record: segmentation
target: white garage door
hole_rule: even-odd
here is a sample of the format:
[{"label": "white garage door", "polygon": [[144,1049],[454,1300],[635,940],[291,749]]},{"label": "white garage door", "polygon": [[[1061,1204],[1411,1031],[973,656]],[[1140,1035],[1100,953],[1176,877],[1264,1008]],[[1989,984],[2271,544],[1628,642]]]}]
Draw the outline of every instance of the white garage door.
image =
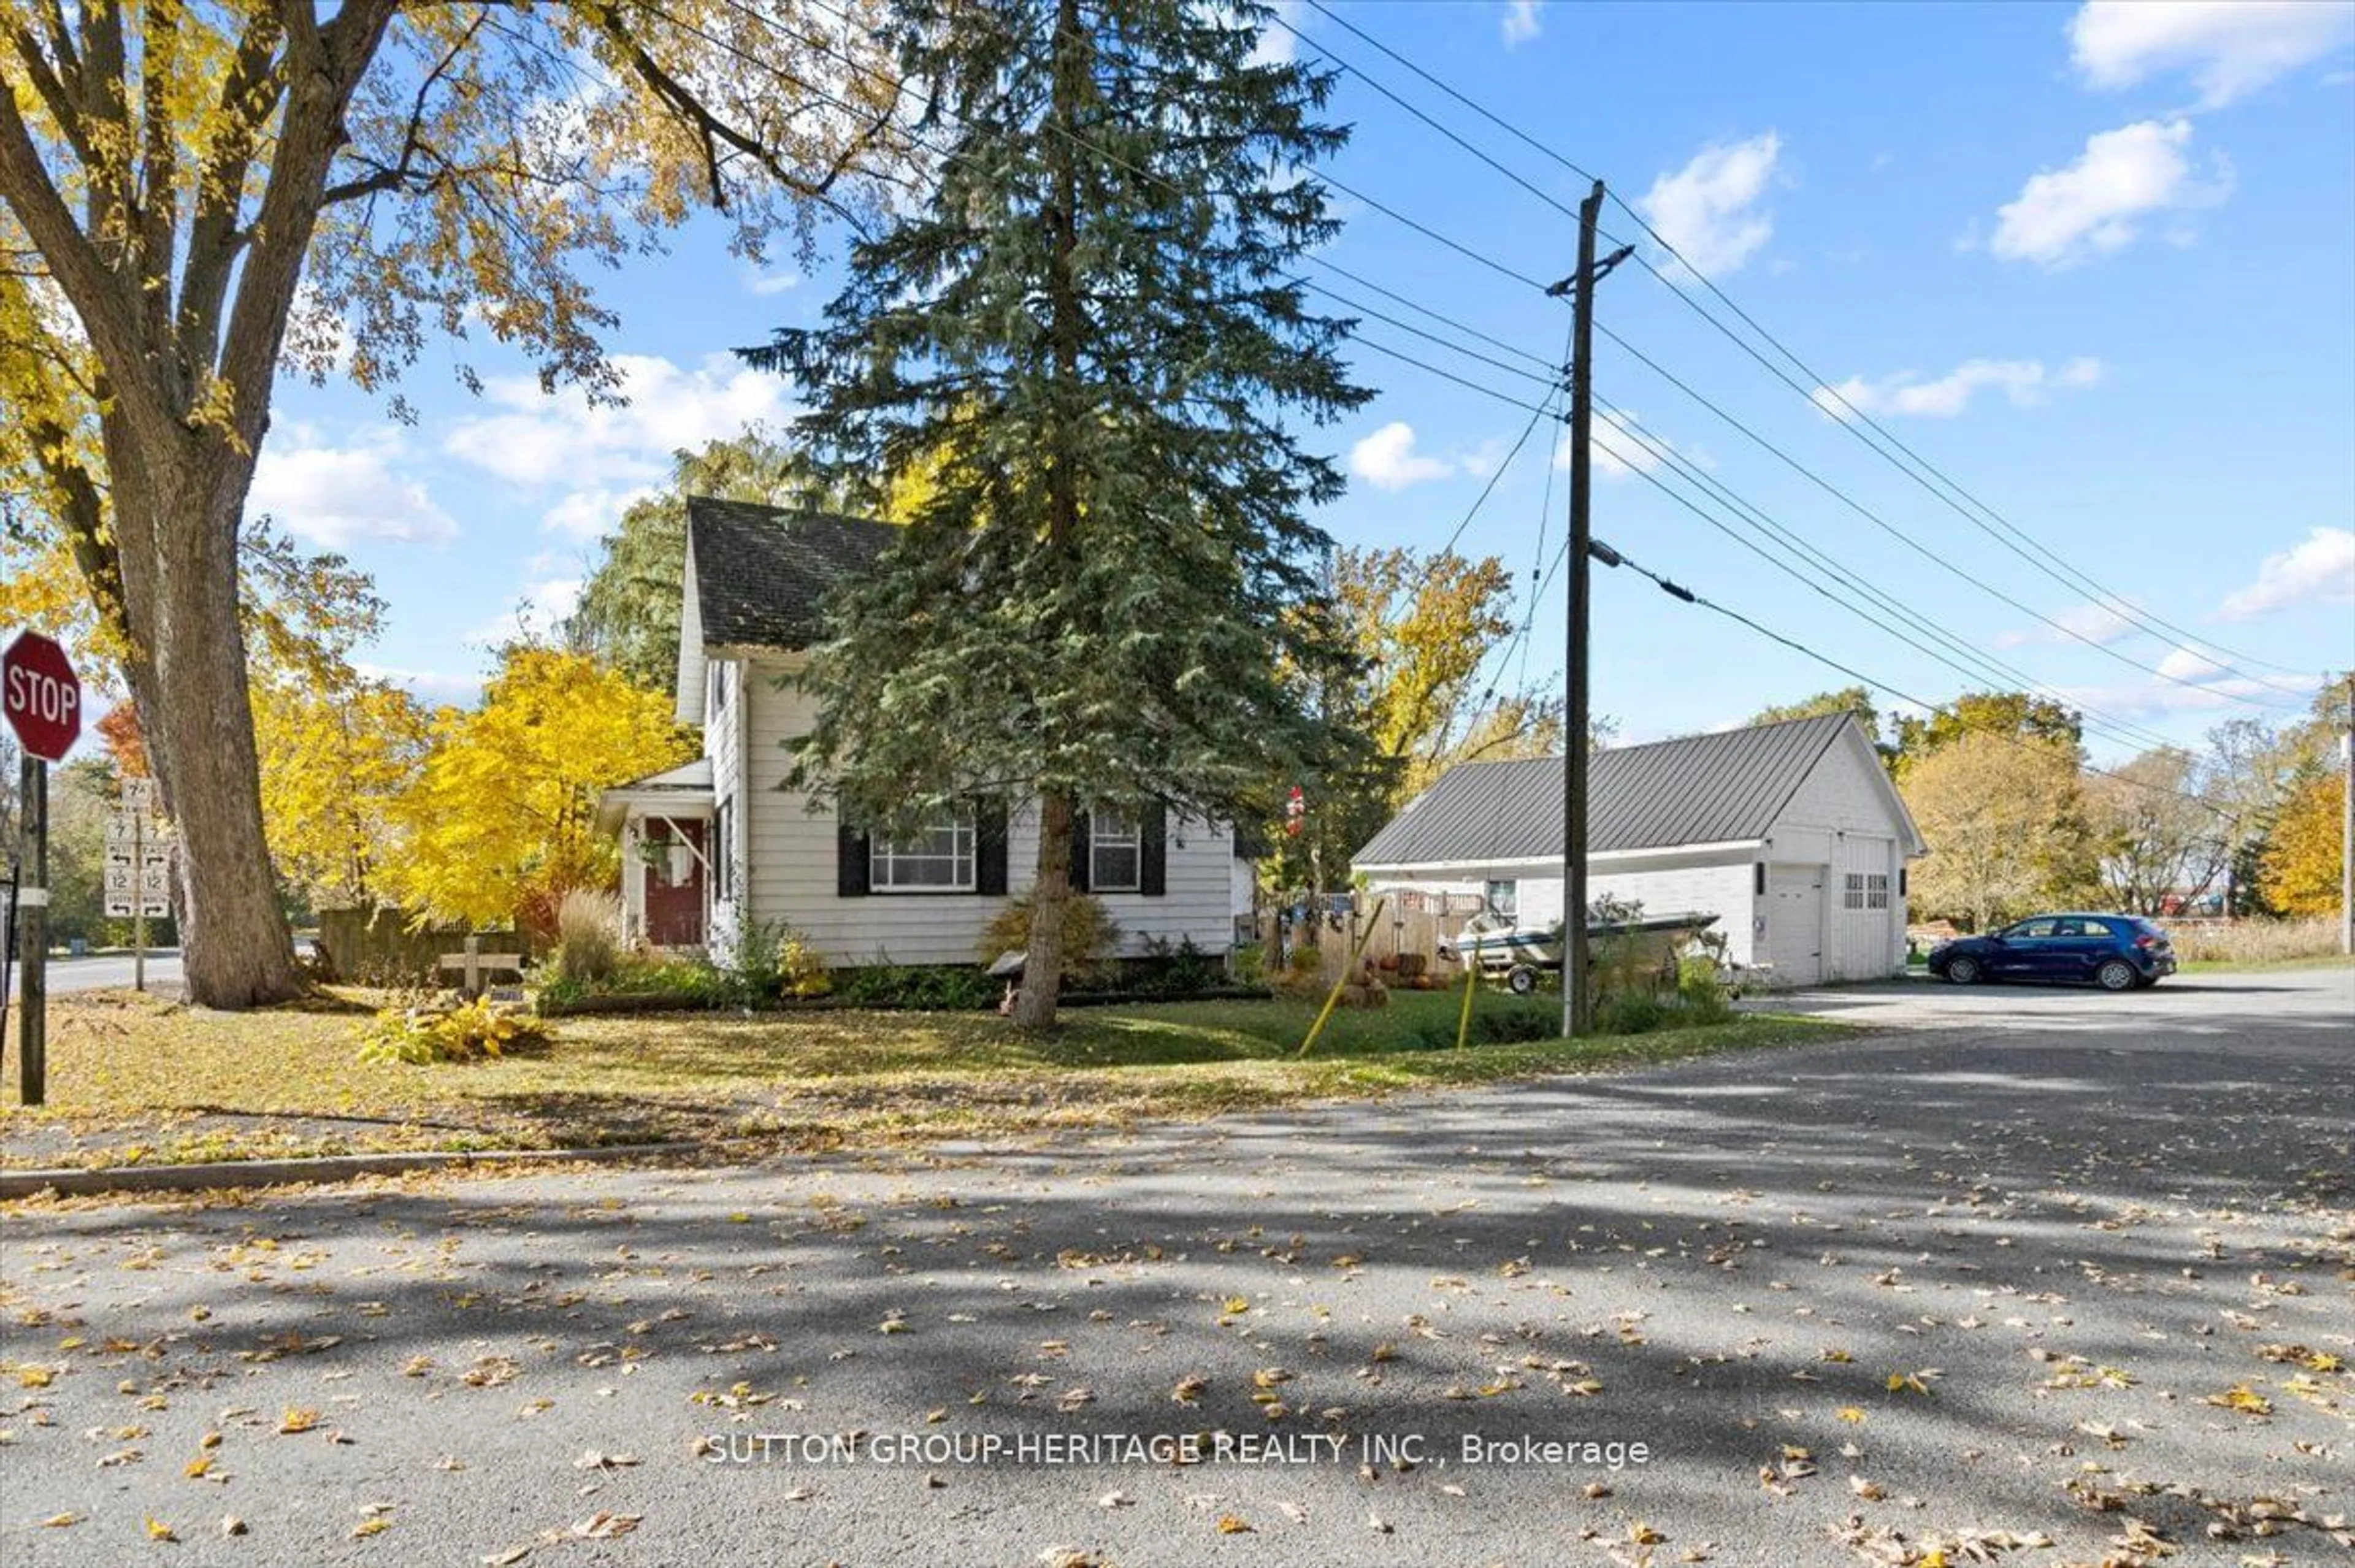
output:
[{"label": "white garage door", "polygon": [[1823,973],[1821,950],[1825,867],[1776,865],[1770,868],[1767,907],[1766,955],[1777,985],[1814,985],[1821,982]]}]

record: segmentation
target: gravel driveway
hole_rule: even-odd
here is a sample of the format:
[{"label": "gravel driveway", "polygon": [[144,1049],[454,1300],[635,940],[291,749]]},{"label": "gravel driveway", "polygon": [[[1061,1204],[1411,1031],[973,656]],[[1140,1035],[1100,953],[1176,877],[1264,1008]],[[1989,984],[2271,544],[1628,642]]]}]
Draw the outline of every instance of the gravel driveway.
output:
[{"label": "gravel driveway", "polygon": [[1902,987],[1815,993],[1796,1003],[1891,1027],[1854,1042],[1491,1091],[1399,1099],[1029,1145],[737,1168],[427,1181],[227,1202],[32,1208],[9,1214],[0,1270],[0,1563],[50,1563],[1009,1564],[1830,1564],[2347,1563],[2355,1442],[2355,969],[2195,978],[2137,995]]}]

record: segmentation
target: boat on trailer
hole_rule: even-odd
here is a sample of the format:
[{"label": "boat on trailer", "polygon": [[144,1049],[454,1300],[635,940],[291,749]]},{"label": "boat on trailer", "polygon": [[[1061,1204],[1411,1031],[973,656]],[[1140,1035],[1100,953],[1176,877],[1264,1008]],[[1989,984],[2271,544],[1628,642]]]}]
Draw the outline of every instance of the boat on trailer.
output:
[{"label": "boat on trailer", "polygon": [[[1519,924],[1514,918],[1491,910],[1474,916],[1454,938],[1441,938],[1436,950],[1443,962],[1473,962],[1486,977],[1501,979],[1516,994],[1527,995],[1535,989],[1540,972],[1559,972],[1562,966],[1562,929],[1560,922],[1544,927]],[[1688,911],[1588,923],[1589,944],[1622,938],[1652,938],[1670,946],[1680,934],[1697,933],[1719,919],[1714,913]]]}]

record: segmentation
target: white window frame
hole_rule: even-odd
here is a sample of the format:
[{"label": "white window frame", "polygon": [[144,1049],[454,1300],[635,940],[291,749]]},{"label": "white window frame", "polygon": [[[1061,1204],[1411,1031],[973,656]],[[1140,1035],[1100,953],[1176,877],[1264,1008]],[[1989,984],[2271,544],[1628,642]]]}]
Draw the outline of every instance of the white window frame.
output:
[{"label": "white window frame", "polygon": [[[1482,899],[1484,907],[1508,919],[1518,919],[1518,879],[1488,879],[1484,885]],[[1504,897],[1499,900],[1498,890],[1504,890]]]},{"label": "white window frame", "polygon": [[1844,873],[1843,892],[1843,908],[1849,911],[1858,911],[1867,908],[1866,895],[1867,880],[1865,873],[1852,872]]},{"label": "white window frame", "polygon": [[1891,908],[1891,897],[1890,878],[1884,873],[1869,873],[1866,877],[1866,907],[1870,910],[1885,911]]},{"label": "white window frame", "polygon": [[[879,833],[870,838],[868,891],[873,894],[972,893],[977,890],[977,823],[975,812],[965,809],[936,814],[921,827],[917,837],[929,842],[946,831],[949,848],[946,854],[931,846],[919,849],[905,847]],[[950,881],[900,880],[901,862],[936,864],[944,861],[949,865]]]},{"label": "white window frame", "polygon": [[[1089,891],[1099,892],[1142,892],[1143,849],[1140,820],[1114,812],[1099,810],[1089,814]],[[1132,858],[1133,873],[1125,880],[1104,878],[1101,873],[1101,857],[1105,850],[1127,852]]]}]

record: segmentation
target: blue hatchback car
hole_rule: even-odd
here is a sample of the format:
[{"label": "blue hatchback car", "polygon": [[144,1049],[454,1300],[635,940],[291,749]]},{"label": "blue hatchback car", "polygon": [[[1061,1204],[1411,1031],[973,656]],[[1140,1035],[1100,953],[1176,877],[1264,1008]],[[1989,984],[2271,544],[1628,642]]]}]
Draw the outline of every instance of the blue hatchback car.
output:
[{"label": "blue hatchback car", "polygon": [[1927,957],[1931,973],[1957,985],[2008,980],[2090,983],[2115,992],[2149,986],[2176,970],[2176,959],[2164,930],[2137,916],[2100,913],[2068,913],[2034,916],[1988,934],[1959,938],[1935,947]]}]

